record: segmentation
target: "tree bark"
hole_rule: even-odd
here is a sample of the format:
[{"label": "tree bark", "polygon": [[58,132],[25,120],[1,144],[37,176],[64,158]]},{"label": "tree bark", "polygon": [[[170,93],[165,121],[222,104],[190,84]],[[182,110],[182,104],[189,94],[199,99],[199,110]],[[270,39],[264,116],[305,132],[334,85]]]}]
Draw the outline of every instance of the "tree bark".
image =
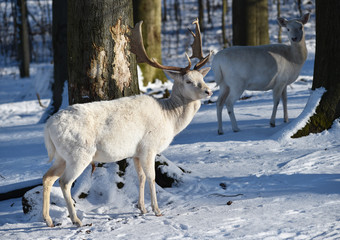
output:
[{"label": "tree bark", "polygon": [[330,128],[335,120],[340,117],[340,68],[337,66],[340,61],[340,55],[335,53],[340,52],[340,47],[339,43],[340,35],[340,16],[338,13],[340,10],[340,2],[336,0],[332,0],[326,1],[316,0],[316,52],[314,68],[313,84],[312,89],[314,90],[317,88],[323,87],[327,90],[322,97],[314,115],[312,116],[304,127],[291,137],[295,138],[305,136],[311,133],[318,133]]},{"label": "tree bark", "polygon": [[30,50],[29,43],[29,33],[27,17],[27,7],[26,0],[17,0],[17,4],[19,11],[17,11],[18,15],[17,17],[18,17],[17,23],[19,28],[19,49],[18,47],[19,53],[18,55],[19,57],[20,78],[29,77]]},{"label": "tree bark", "polygon": [[90,1],[76,0],[68,1],[68,28],[67,32],[68,48],[69,101],[70,104],[104,100],[109,100],[131,95],[138,94],[139,90],[137,78],[136,63],[135,56],[128,51],[129,43],[126,35],[128,30],[128,26],[133,26],[133,21],[132,0],[122,0],[118,1],[104,0],[94,0]]},{"label": "tree bark", "polygon": [[[159,63],[162,63],[161,35],[161,0],[133,0],[134,8],[134,19],[135,23],[143,20],[142,30],[143,34],[143,40],[146,52],[151,57],[157,59]],[[144,77],[143,83],[146,85],[150,82],[154,82],[157,78],[163,82],[168,81],[163,71],[159,69],[150,66],[146,64],[139,64]]]},{"label": "tree bark", "polygon": [[233,45],[244,45],[242,46],[251,45],[253,46],[258,45],[269,44],[268,19],[268,0],[233,0],[232,4],[233,18],[232,17],[233,25]]}]

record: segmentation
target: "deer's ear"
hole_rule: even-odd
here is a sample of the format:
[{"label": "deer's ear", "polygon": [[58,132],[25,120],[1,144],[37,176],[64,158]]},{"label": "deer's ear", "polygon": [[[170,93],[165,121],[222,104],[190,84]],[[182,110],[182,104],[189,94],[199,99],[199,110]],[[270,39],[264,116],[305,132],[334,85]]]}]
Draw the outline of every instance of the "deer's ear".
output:
[{"label": "deer's ear", "polygon": [[309,21],[310,15],[310,13],[308,13],[304,14],[301,18],[301,21],[304,25],[305,24]]},{"label": "deer's ear", "polygon": [[282,27],[286,27],[288,22],[288,20],[284,18],[280,17],[278,18],[277,19],[277,20],[280,26]]},{"label": "deer's ear", "polygon": [[167,70],[163,70],[166,74],[167,75],[172,79],[174,80],[178,80],[182,78],[183,75],[181,73],[173,71]]},{"label": "deer's ear", "polygon": [[201,69],[199,71],[203,76],[204,77],[207,75],[211,68],[209,67]]}]

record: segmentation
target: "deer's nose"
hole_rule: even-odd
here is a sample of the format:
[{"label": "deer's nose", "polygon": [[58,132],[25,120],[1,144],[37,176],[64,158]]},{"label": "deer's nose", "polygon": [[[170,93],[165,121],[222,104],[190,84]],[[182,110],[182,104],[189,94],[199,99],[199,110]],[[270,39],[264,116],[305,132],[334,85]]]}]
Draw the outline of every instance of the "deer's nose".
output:
[{"label": "deer's nose", "polygon": [[206,90],[205,93],[209,96],[211,96],[213,94],[211,90]]}]

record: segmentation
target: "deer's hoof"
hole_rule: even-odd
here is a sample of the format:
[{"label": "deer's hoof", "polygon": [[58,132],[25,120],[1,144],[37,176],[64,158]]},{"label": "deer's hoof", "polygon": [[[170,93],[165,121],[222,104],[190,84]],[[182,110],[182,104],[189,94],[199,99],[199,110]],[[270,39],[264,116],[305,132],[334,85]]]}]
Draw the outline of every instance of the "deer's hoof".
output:
[{"label": "deer's hoof", "polygon": [[74,225],[78,227],[82,227],[83,225],[81,221],[80,222],[80,218],[79,220],[78,218],[74,220],[73,223]]},{"label": "deer's hoof", "polygon": [[46,218],[45,221],[48,227],[55,227],[55,226],[51,218],[49,217],[50,218]]}]

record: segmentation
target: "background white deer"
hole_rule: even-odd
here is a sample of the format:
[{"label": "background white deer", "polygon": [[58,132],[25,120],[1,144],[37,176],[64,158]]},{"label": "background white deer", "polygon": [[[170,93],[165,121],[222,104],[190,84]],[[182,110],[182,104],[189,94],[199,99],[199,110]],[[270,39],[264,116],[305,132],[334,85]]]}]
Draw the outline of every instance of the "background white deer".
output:
[{"label": "background white deer", "polygon": [[[137,55],[137,60],[165,70],[168,75],[175,80],[170,98],[165,100],[159,100],[149,96],[143,95],[122,98],[115,100],[73,105],[59,112],[50,118],[45,127],[45,143],[50,160],[56,158],[52,166],[43,177],[43,216],[48,226],[53,227],[54,225],[49,214],[50,192],[53,184],[60,176],[60,184],[72,222],[80,227],[83,223],[77,216],[71,197],[71,187],[73,182],[91,162],[114,162],[132,156],[140,182],[138,206],[142,213],[146,213],[144,202],[144,192],[145,180],[148,179],[151,195],[151,205],[155,215],[161,215],[157,202],[155,186],[155,170],[154,163],[156,154],[162,152],[171,142],[174,137],[188,125],[200,107],[201,99],[211,96],[212,92],[205,83],[203,78],[211,68],[198,69],[204,65],[209,58],[210,54],[205,58],[199,57],[200,62],[196,64],[194,70],[190,70],[191,64],[188,56],[189,65],[184,68],[164,66],[149,58],[145,51],[141,35],[141,21],[131,31],[131,51]],[[196,32],[193,48],[193,57],[203,56],[198,21],[195,21],[196,27]]]},{"label": "background white deer", "polygon": [[222,113],[223,105],[226,104],[233,131],[239,131],[234,112],[234,104],[239,98],[245,90],[257,90],[264,91],[273,89],[273,102],[274,104],[270,124],[274,128],[277,109],[281,97],[282,98],[284,114],[284,121],[288,123],[287,100],[287,86],[296,80],[307,57],[307,50],[305,42],[304,26],[309,20],[310,14],[308,13],[297,19],[287,20],[283,18],[278,18],[279,24],[287,29],[290,45],[280,44],[275,44],[256,46],[235,46],[222,50],[215,55],[212,64],[212,68],[215,76],[215,80],[220,89],[219,96],[216,105],[217,109],[218,129],[218,134],[223,134],[222,119]]}]

